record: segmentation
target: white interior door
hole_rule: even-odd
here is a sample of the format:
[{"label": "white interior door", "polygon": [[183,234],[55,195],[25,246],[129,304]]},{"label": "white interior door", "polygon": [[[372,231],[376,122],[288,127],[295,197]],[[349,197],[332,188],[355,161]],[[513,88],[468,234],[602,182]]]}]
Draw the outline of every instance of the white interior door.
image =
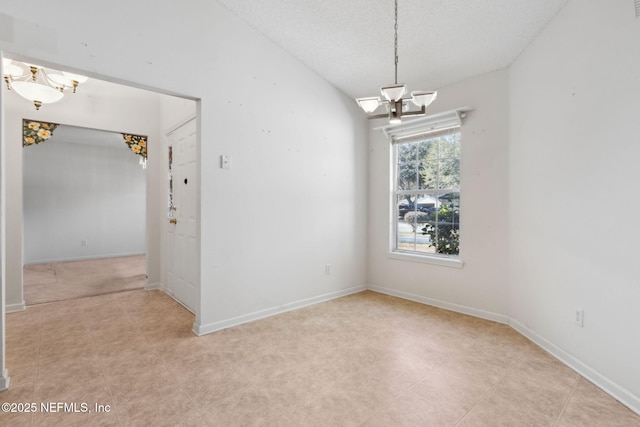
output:
[{"label": "white interior door", "polygon": [[196,191],[196,171],[196,120],[193,119],[175,130],[167,134],[170,171],[169,187],[170,201],[166,238],[166,258],[165,267],[167,293],[173,297],[191,311],[195,313],[195,306],[198,296],[197,282],[198,266],[197,262]]}]

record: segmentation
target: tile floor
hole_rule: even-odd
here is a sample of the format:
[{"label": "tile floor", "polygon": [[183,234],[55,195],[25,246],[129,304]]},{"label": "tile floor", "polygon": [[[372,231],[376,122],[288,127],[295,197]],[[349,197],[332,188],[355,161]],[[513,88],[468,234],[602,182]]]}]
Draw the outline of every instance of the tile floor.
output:
[{"label": "tile floor", "polygon": [[38,264],[25,265],[23,270],[24,284],[24,296],[26,305],[31,305],[98,295],[126,290],[139,289],[144,287],[146,279],[146,255],[135,255],[132,256],[105,258]]},{"label": "tile floor", "polygon": [[[640,417],[506,326],[367,291],[200,337],[192,335],[193,315],[159,291],[138,290],[35,306],[7,316],[7,363],[11,378],[11,389],[0,394],[0,402],[63,402],[89,405],[90,413],[64,413],[0,414],[0,426],[82,426],[91,425],[194,426],[548,426],[640,426]],[[110,405],[110,412],[95,412],[95,404]]]}]

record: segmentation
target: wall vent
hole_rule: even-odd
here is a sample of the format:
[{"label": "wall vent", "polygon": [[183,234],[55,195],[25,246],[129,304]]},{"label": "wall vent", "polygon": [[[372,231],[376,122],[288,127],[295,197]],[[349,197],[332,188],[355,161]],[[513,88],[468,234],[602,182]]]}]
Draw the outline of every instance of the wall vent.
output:
[{"label": "wall vent", "polygon": [[635,0],[635,8],[636,18],[639,18],[640,16],[640,0]]}]

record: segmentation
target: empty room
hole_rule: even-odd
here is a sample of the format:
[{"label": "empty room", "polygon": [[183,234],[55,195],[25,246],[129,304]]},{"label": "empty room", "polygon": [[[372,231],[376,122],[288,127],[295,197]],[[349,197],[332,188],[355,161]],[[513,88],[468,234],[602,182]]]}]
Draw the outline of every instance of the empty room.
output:
[{"label": "empty room", "polygon": [[0,95],[1,180],[0,425],[389,426],[640,426],[640,272],[636,258],[640,228],[634,220],[640,204],[632,189],[639,180],[640,112],[640,4],[639,0],[341,1],[111,1],[85,5],[69,0],[1,3],[0,27],[3,85]]}]

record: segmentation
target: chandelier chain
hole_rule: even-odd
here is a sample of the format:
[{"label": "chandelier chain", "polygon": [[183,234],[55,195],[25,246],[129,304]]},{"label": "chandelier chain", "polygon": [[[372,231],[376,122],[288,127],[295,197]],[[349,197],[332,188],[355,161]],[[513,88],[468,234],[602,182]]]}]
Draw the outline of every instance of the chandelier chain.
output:
[{"label": "chandelier chain", "polygon": [[[426,107],[434,101],[437,95],[437,91],[413,91],[408,94],[406,84],[398,84],[398,65],[399,61],[398,48],[398,0],[394,0],[394,65],[395,79],[393,85],[385,85],[380,88],[380,92],[383,98],[379,96],[374,97],[356,98],[356,102],[367,114],[369,119],[374,119],[388,117],[391,125],[401,123],[403,116],[417,116],[426,114]],[[386,106],[387,113],[375,114],[380,106]],[[410,103],[418,107],[420,110],[412,109]]]},{"label": "chandelier chain", "polygon": [[398,82],[398,75],[397,71],[398,65],[398,0],[395,0],[395,7],[394,30],[394,52],[395,74],[395,84],[399,83]]}]

